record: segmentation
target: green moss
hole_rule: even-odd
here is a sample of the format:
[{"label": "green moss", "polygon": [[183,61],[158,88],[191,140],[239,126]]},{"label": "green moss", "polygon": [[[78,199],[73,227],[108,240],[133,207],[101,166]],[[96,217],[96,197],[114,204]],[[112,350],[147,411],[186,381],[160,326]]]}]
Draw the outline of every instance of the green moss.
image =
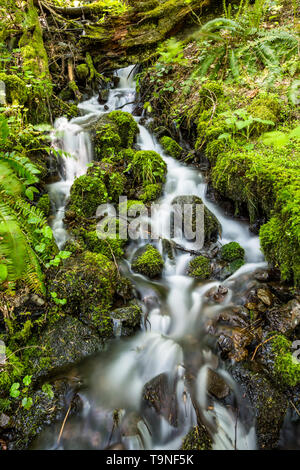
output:
[{"label": "green moss", "polygon": [[183,150],[181,146],[173,139],[167,136],[165,136],[160,139],[160,143],[167,154],[173,157],[178,159],[182,156],[183,152]]},{"label": "green moss", "polygon": [[292,343],[283,336],[279,335],[272,341],[272,347],[275,357],[275,362],[274,366],[278,379],[285,384],[289,386],[296,386],[300,381],[300,362],[292,355],[291,350]]},{"label": "green moss", "polygon": [[202,280],[209,279],[211,275],[211,268],[209,259],[201,255],[192,260],[189,264],[188,271],[189,276],[193,277],[199,280]]},{"label": "green moss", "polygon": [[108,238],[104,240],[98,238],[96,231],[91,231],[86,233],[84,237],[86,244],[88,248],[91,252],[101,253],[109,259],[113,261],[124,256],[124,251],[123,249],[125,244],[125,240],[121,240],[117,238],[113,239]]},{"label": "green moss", "polygon": [[156,277],[161,274],[164,264],[162,257],[158,250],[151,245],[146,245],[142,254],[137,256],[133,259],[132,266],[133,271],[147,276],[152,278]]},{"label": "green moss", "polygon": [[125,176],[119,173],[115,172],[110,175],[109,179],[108,188],[108,192],[109,196],[114,202],[118,202],[120,196],[124,195],[124,190],[126,182],[126,180]]},{"label": "green moss", "polygon": [[0,75],[0,80],[4,82],[6,86],[6,96],[8,103],[15,105],[24,105],[28,98],[28,89],[25,82],[21,78],[16,75],[10,75],[2,72]]},{"label": "green moss", "polygon": [[300,151],[300,145],[298,141],[294,141],[278,149],[257,144],[254,150],[246,151],[235,149],[220,154],[212,171],[213,186],[218,192],[234,201],[236,205],[237,213],[247,208],[252,224],[258,218],[264,217],[270,220],[261,228],[260,233],[261,245],[267,260],[280,269],[283,280],[293,280],[297,284],[300,279],[299,267],[300,253],[299,243],[300,237],[300,188],[299,177],[300,163],[299,159]]},{"label": "green moss", "polygon": [[48,194],[45,194],[38,200],[37,207],[44,212],[45,216],[45,217],[49,217],[49,216],[51,212],[51,204],[50,199]]},{"label": "green moss", "polygon": [[207,450],[212,450],[212,441],[206,429],[202,426],[194,426],[184,439],[182,445],[181,449],[185,451],[198,450],[196,451]]},{"label": "green moss", "polygon": [[160,196],[162,192],[162,185],[160,184],[149,184],[144,186],[143,191],[140,196],[140,198],[144,203],[157,200]]},{"label": "green moss", "polygon": [[164,182],[165,176],[167,169],[167,165],[159,154],[154,151],[137,151],[134,156],[132,162],[129,166],[127,171],[131,170],[135,179],[137,182],[145,184],[149,183],[160,183]]},{"label": "green moss", "polygon": [[229,267],[230,271],[232,274],[243,266],[245,263],[244,259],[235,259],[235,260],[231,262]]},{"label": "green moss", "polygon": [[108,119],[107,116],[103,116],[99,120],[94,127],[94,135],[93,142],[94,140],[95,158],[96,160],[100,160],[104,158],[112,158],[116,156],[120,152],[121,148],[121,139],[118,133],[118,129],[117,125]]},{"label": "green moss", "polygon": [[64,313],[72,315],[80,315],[87,323],[91,323],[99,327],[100,316],[103,320],[103,326],[108,318],[108,313],[113,303],[118,283],[118,274],[117,269],[114,263],[101,253],[87,252],[68,259],[63,267],[49,285],[49,292],[55,292],[59,299],[67,298],[67,302],[62,308]]},{"label": "green moss", "polygon": [[244,259],[245,251],[237,242],[231,242],[227,244],[222,246],[221,251],[221,257],[223,260],[231,262],[240,259]]},{"label": "green moss", "polygon": [[92,217],[96,215],[96,211],[98,206],[108,201],[108,193],[105,185],[102,180],[102,179],[86,175],[84,175],[76,179],[71,189],[70,198],[70,204],[69,209],[76,212],[77,215],[87,218]]},{"label": "green moss", "polygon": [[117,125],[118,131],[121,138],[121,145],[124,149],[132,146],[137,135],[139,131],[138,126],[132,115],[129,113],[121,111],[112,111],[108,116],[109,119]]},{"label": "green moss", "polygon": [[87,79],[89,75],[89,69],[87,65],[88,64],[83,63],[78,65],[77,64],[75,71],[76,69],[76,74],[79,79],[79,80],[83,81],[87,80]]}]

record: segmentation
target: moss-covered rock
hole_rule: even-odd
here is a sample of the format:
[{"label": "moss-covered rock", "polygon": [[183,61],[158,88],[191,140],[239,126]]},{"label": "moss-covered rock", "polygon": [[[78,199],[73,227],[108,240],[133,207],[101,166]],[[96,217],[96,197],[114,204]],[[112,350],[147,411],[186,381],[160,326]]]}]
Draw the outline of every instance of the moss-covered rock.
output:
[{"label": "moss-covered rock", "polygon": [[275,357],[274,366],[274,371],[277,378],[280,382],[290,387],[295,386],[300,383],[300,363],[298,359],[292,355],[292,343],[288,340],[282,335],[278,335],[272,342],[272,346]]},{"label": "moss-covered rock", "polygon": [[122,326],[122,333],[121,331],[122,336],[129,336],[133,334],[140,326],[142,315],[142,310],[138,304],[133,303],[125,307],[119,308],[114,310],[111,314],[112,319],[121,322]]},{"label": "moss-covered rock", "polygon": [[142,274],[150,278],[154,278],[160,275],[162,272],[164,264],[162,257],[158,250],[154,246],[147,244],[143,249],[138,251],[133,260],[131,266],[133,271],[138,272],[136,273]]},{"label": "moss-covered rock", "polygon": [[122,258],[124,254],[124,246],[126,241],[118,238],[114,239],[109,238],[103,239],[98,238],[96,231],[88,231],[90,232],[85,232],[84,237],[85,242],[89,251],[93,252],[100,253],[105,256],[109,259],[113,261],[116,259]]},{"label": "moss-covered rock", "polygon": [[117,125],[118,131],[121,138],[121,146],[124,148],[130,148],[133,144],[136,137],[139,132],[138,126],[132,115],[130,113],[121,111],[114,111],[108,114],[108,118]]},{"label": "moss-covered rock", "polygon": [[212,450],[212,440],[204,426],[194,426],[189,432],[184,439],[182,444],[181,449],[185,451],[198,450],[196,451],[207,450]]},{"label": "moss-covered rock", "polygon": [[162,192],[162,184],[157,183],[155,184],[148,184],[144,186],[143,187],[141,193],[140,192],[139,197],[144,203],[157,200],[160,196]]},{"label": "moss-covered rock", "polygon": [[173,139],[167,136],[165,136],[160,139],[160,143],[167,154],[173,157],[174,158],[178,159],[182,156],[183,152],[183,150],[181,146]]},{"label": "moss-covered rock", "polygon": [[238,259],[244,259],[245,251],[237,242],[231,242],[227,244],[222,246],[221,251],[221,258],[226,261],[231,262],[232,262]]},{"label": "moss-covered rock", "polygon": [[[205,205],[204,210],[204,227],[200,227],[204,230],[204,242],[206,243],[217,240],[218,237],[221,232],[221,226],[216,217]],[[192,228],[194,232],[196,229],[196,209],[197,205],[202,206],[203,204],[202,199],[197,196],[178,196],[172,201],[172,205],[178,205],[183,213],[185,205],[192,205]]]},{"label": "moss-covered rock", "polygon": [[108,201],[108,192],[106,187],[102,179],[94,176],[84,175],[76,179],[74,183],[71,188],[70,197],[69,210],[75,212],[79,216],[83,217],[88,218],[92,217],[96,215],[97,207],[102,204]]},{"label": "moss-covered rock", "polygon": [[85,252],[75,258],[68,259],[63,267],[56,276],[49,284],[49,296],[54,299],[54,303],[61,303],[64,298],[66,301],[62,305],[63,312],[73,315],[77,315],[81,319],[95,328],[102,338],[112,336],[112,323],[109,314],[109,310],[112,306],[116,293],[119,280],[117,269],[114,263],[101,253]]},{"label": "moss-covered rock", "polygon": [[79,80],[84,81],[86,81],[89,75],[89,69],[86,63],[83,63],[76,66],[76,74]]},{"label": "moss-covered rock", "polygon": [[16,75],[12,75],[2,72],[0,74],[0,80],[4,82],[6,87],[6,98],[9,104],[18,105],[24,105],[28,98],[28,89],[25,82],[21,78]]},{"label": "moss-covered rock", "polygon": [[105,158],[113,158],[118,154],[121,149],[121,139],[118,132],[118,128],[115,123],[108,119],[107,115],[103,115],[97,122],[93,127],[91,131],[92,139],[94,146],[95,159],[99,161]]},{"label": "moss-covered rock", "polygon": [[133,173],[134,178],[138,183],[147,184],[163,183],[164,182],[167,169],[167,166],[163,159],[157,152],[153,151],[137,151],[133,157],[132,161],[127,170]]},{"label": "moss-covered rock", "polygon": [[193,277],[198,280],[205,280],[210,278],[212,271],[210,261],[209,259],[201,255],[192,260],[189,264],[188,271],[189,276]]}]

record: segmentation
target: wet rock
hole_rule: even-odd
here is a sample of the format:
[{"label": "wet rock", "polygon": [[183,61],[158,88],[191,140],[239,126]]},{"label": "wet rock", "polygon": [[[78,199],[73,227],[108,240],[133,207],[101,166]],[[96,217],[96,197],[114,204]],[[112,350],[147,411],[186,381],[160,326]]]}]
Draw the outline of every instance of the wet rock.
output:
[{"label": "wet rock", "polygon": [[121,332],[122,336],[129,336],[133,334],[140,326],[142,315],[142,311],[139,305],[134,304],[121,308],[116,309],[111,313],[111,317],[116,320],[119,320],[122,324],[122,328]]},{"label": "wet rock", "polygon": [[221,285],[220,286],[209,289],[205,296],[217,303],[222,303],[225,299],[225,298],[228,293],[228,288],[225,287]]},{"label": "wet rock", "polygon": [[98,96],[98,101],[100,105],[104,105],[108,100],[109,95],[110,91],[107,89],[101,89]]},{"label": "wet rock", "polygon": [[35,373],[34,378],[42,377],[47,375],[51,372],[63,366],[68,366],[74,364],[91,355],[103,349],[103,344],[100,340],[98,334],[86,325],[76,318],[67,315],[59,320],[54,325],[49,324],[38,337],[38,344],[43,345],[44,350],[43,354],[33,359]]},{"label": "wet rock", "polygon": [[273,296],[269,289],[258,289],[257,294],[257,296],[265,305],[270,306],[272,305],[273,301]]},{"label": "wet rock", "polygon": [[274,387],[274,383],[269,380],[262,372],[253,370],[253,365],[249,362],[247,367],[243,364],[235,364],[231,371],[234,380],[240,385],[242,398],[241,407],[245,406],[249,410],[245,413],[249,415],[253,413],[256,420],[256,429],[259,449],[276,449],[280,434],[280,431],[288,405],[288,400],[284,393]]},{"label": "wet rock", "polygon": [[101,338],[112,337],[112,322],[109,316],[108,312],[111,308],[117,295],[117,289],[120,279],[115,264],[105,256],[99,253],[97,254],[86,251],[81,255],[72,257],[68,259],[53,279],[49,283],[49,293],[55,293],[55,298],[58,302],[66,299],[65,303],[60,306],[62,312],[71,315],[76,316],[81,320],[95,329]]},{"label": "wet rock", "polygon": [[31,299],[36,305],[41,306],[45,305],[45,301],[42,298],[35,294],[34,293],[31,297]]},{"label": "wet rock", "polygon": [[[206,243],[217,240],[218,236],[221,232],[221,227],[217,219],[213,213],[205,206],[204,209],[204,221],[199,221],[204,223],[201,227],[197,227],[198,230],[204,230],[204,242]],[[193,231],[196,230],[196,211],[197,205],[202,206],[203,204],[202,199],[197,196],[177,196],[172,202],[173,205],[178,205],[183,213],[185,205],[192,205],[192,227]]]},{"label": "wet rock", "polygon": [[297,328],[300,323],[300,303],[298,299],[293,299],[284,306],[282,307],[274,307],[267,312],[266,317],[269,326],[271,330],[277,331],[285,335],[290,335]]},{"label": "wet rock", "polygon": [[162,272],[164,264],[163,260],[159,252],[156,248],[149,244],[142,248],[138,250],[133,259],[132,264],[132,270],[138,273],[149,277],[150,278],[154,278],[160,275]]},{"label": "wet rock", "polygon": [[207,388],[208,392],[214,396],[219,399],[222,399],[229,395],[230,390],[224,379],[215,371],[209,368],[208,370],[207,377]]},{"label": "wet rock", "polygon": [[166,374],[161,374],[146,384],[143,391],[143,397],[148,407],[153,408],[156,412],[158,414],[164,417],[172,426],[177,426],[177,409],[176,386],[170,382]]},{"label": "wet rock", "polygon": [[254,337],[244,328],[225,326],[218,326],[218,331],[217,335],[220,335],[218,342],[224,358],[227,357],[234,360],[238,362],[244,360],[248,355],[248,347],[251,343]]},{"label": "wet rock", "polygon": [[184,439],[182,444],[181,449],[185,451],[196,450],[212,450],[212,441],[210,436],[205,427],[202,425],[200,426],[196,426],[191,429]]},{"label": "wet rock", "polygon": [[0,416],[0,428],[5,429],[10,427],[11,419],[10,417],[3,413],[1,413]]},{"label": "wet rock", "polygon": [[42,389],[35,391],[32,395],[32,397],[34,404],[29,410],[19,407],[13,420],[14,432],[14,439],[10,446],[11,449],[16,450],[23,450],[28,448],[33,441],[41,432],[45,427],[50,425],[57,421],[62,421],[65,416],[69,406],[69,403],[65,400],[73,393],[69,384],[65,381],[58,381],[53,384],[53,396],[46,393]]}]

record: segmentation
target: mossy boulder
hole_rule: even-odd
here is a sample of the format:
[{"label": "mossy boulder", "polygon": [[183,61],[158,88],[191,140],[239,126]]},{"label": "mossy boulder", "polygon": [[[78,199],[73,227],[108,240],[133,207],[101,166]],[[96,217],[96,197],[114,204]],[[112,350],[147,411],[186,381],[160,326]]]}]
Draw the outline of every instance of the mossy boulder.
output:
[{"label": "mossy boulder", "polygon": [[117,124],[108,119],[107,115],[103,115],[94,125],[91,130],[91,135],[94,146],[94,156],[95,160],[99,161],[105,158],[113,158],[120,152],[121,148],[121,138],[118,132]]},{"label": "mossy boulder", "polygon": [[79,80],[83,82],[87,80],[89,76],[89,69],[86,63],[82,63],[82,64],[77,65],[75,71],[76,69],[76,74]]},{"label": "mossy boulder", "polygon": [[[200,227],[204,230],[204,243],[208,243],[212,241],[216,241],[218,237],[221,232],[221,226],[216,217],[205,205],[204,210],[204,227]],[[202,199],[197,196],[178,196],[172,201],[172,205],[178,205],[183,213],[185,205],[192,205],[192,228],[195,232],[196,228],[196,209],[197,205],[203,205]]]},{"label": "mossy boulder", "polygon": [[158,276],[162,273],[164,264],[163,259],[160,253],[156,248],[149,244],[142,248],[144,249],[138,251],[134,258],[131,266],[133,271],[146,276],[150,278],[154,278]]},{"label": "mossy boulder", "polygon": [[272,348],[274,355],[274,374],[278,381],[289,387],[293,387],[300,383],[300,363],[298,359],[293,356],[292,342],[282,335],[278,335],[272,342]]},{"label": "mossy boulder", "polygon": [[102,179],[94,176],[84,175],[76,179],[74,183],[71,188],[70,196],[70,200],[68,210],[73,211],[79,216],[86,218],[95,217],[98,206],[108,201],[108,192],[106,187]]},{"label": "mossy boulder", "polygon": [[167,170],[167,166],[163,159],[157,152],[153,151],[137,151],[134,155],[132,161],[129,165],[127,172],[132,172],[134,178],[137,182],[145,185],[149,184],[162,183],[165,181],[165,177]]},{"label": "mossy boulder", "polygon": [[193,259],[189,264],[188,268],[188,272],[189,276],[193,277],[198,280],[205,280],[210,278],[211,276],[212,271],[210,261],[209,259],[201,255]]},{"label": "mossy boulder", "polygon": [[84,240],[87,247],[89,251],[93,252],[100,253],[105,256],[109,259],[113,261],[116,259],[122,258],[124,255],[124,246],[127,240],[122,240],[118,238],[113,239],[111,238],[104,239],[98,238],[96,230],[90,231],[85,232],[84,236]]},{"label": "mossy boulder", "polygon": [[102,338],[112,336],[112,323],[109,315],[109,311],[113,304],[117,292],[119,280],[117,269],[114,263],[101,253],[84,252],[75,258],[70,258],[66,261],[64,266],[50,283],[48,288],[50,299],[55,294],[54,303],[60,303],[64,298],[66,301],[61,307],[62,311],[68,314],[76,316],[84,322],[93,326]]},{"label": "mossy boulder", "polygon": [[158,183],[154,183],[156,184],[148,184],[144,186],[139,194],[139,198],[144,202],[149,202],[157,200],[161,195],[162,191],[162,184]]},{"label": "mossy boulder", "polygon": [[116,158],[121,149],[128,149],[132,146],[139,131],[138,126],[131,114],[123,111],[114,111],[106,115],[100,116],[100,118],[92,128],[92,139],[94,144],[95,154],[95,160],[101,160],[104,158]]},{"label": "mossy boulder", "polygon": [[141,321],[142,315],[142,310],[138,304],[133,303],[125,307],[119,308],[114,310],[111,314],[112,319],[121,322],[122,326],[122,330],[121,332],[122,336],[128,336],[133,335],[135,331],[139,329]]},{"label": "mossy boulder", "polygon": [[133,117],[130,113],[121,111],[114,111],[108,114],[108,118],[117,125],[118,132],[121,138],[121,146],[124,148],[131,148],[139,131],[139,129],[137,124]]},{"label": "mossy boulder", "polygon": [[223,245],[221,249],[221,258],[226,261],[231,262],[235,261],[236,260],[243,260],[245,255],[245,250],[236,242],[230,242],[230,243]]},{"label": "mossy boulder", "polygon": [[183,150],[181,146],[173,139],[167,136],[165,136],[160,139],[160,143],[167,154],[173,157],[174,158],[178,159],[182,156],[183,152]]},{"label": "mossy boulder", "polygon": [[16,75],[12,75],[1,72],[0,75],[0,81],[4,81],[6,88],[6,98],[9,104],[18,105],[24,105],[28,98],[28,89],[25,82],[21,78]]}]

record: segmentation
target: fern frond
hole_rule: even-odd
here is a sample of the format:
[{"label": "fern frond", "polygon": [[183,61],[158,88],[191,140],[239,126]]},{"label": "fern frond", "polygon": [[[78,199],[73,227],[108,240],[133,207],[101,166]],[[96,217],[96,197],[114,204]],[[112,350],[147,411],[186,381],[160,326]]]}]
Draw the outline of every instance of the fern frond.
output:
[{"label": "fern frond", "polygon": [[26,184],[30,184],[29,185],[37,183],[40,179],[36,176],[41,173],[40,172],[35,165],[31,162],[29,158],[22,156],[16,155],[15,151],[10,153],[0,154],[0,161],[6,162],[16,173],[19,177],[25,180]]},{"label": "fern frond", "polygon": [[240,76],[239,68],[239,64],[236,56],[234,50],[231,50],[229,54],[229,60],[231,72],[235,80],[238,81],[238,80]]}]

